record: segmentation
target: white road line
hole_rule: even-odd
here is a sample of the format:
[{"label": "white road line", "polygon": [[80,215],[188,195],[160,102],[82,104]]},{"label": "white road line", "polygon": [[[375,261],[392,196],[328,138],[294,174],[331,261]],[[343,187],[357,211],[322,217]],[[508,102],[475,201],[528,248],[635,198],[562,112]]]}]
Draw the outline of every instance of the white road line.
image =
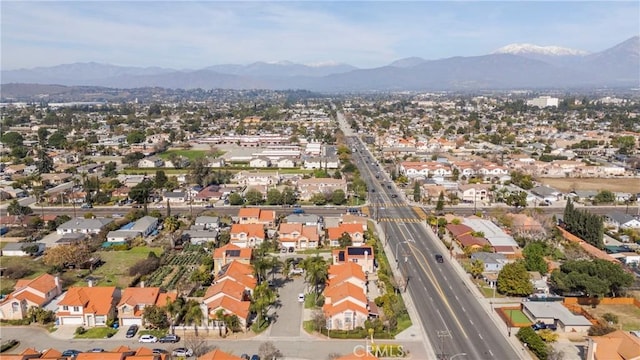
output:
[{"label": "white road line", "polygon": [[464,307],[461,308],[463,311],[464,312],[466,313],[466,309]]},{"label": "white road line", "polygon": [[494,356],[494,355],[490,349],[489,351],[490,355],[493,356]]},{"label": "white road line", "polygon": [[[470,318],[469,320],[472,325],[474,325],[474,323]],[[464,308],[463,309],[464,311]],[[466,310],[465,311],[466,313]]]},{"label": "white road line", "polygon": [[477,334],[479,335],[480,339],[484,340],[482,335],[480,334],[482,333]]}]

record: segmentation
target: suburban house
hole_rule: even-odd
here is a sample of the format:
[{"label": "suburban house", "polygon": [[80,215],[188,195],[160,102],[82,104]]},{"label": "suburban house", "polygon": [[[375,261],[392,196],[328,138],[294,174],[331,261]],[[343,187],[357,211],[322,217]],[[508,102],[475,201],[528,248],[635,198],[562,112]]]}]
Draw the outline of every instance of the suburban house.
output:
[{"label": "suburban house", "polygon": [[263,224],[251,223],[253,224],[232,224],[230,232],[230,243],[242,248],[250,247],[252,248],[260,245],[265,239],[265,229]]},{"label": "suburban house", "polygon": [[188,201],[188,197],[186,192],[166,192],[163,194],[163,198],[170,203],[178,203],[176,204],[184,203]]},{"label": "suburban house", "polygon": [[253,276],[253,269],[251,265],[242,263],[238,261],[232,261],[224,266],[217,273],[215,281],[207,290],[203,298],[202,304],[207,315],[207,324],[215,329],[225,328],[225,324],[223,319],[218,319],[218,312],[221,311],[225,315],[236,315],[240,321],[241,327],[244,330],[248,327],[251,314],[250,312],[251,296],[253,290],[257,284],[256,280]]},{"label": "suburban house", "polygon": [[327,228],[327,238],[331,247],[340,246],[339,240],[342,235],[346,233],[351,237],[352,245],[355,246],[361,246],[365,243],[364,234],[365,232],[361,224],[356,223],[352,223],[348,224],[343,223],[336,227]]},{"label": "suburban house", "polygon": [[252,257],[252,248],[242,248],[233,244],[227,244],[223,246],[214,250],[213,257],[214,266],[213,267],[213,272],[217,273],[221,270],[223,266],[233,261],[237,261],[249,265]]},{"label": "suburban house", "polygon": [[492,221],[478,218],[474,216],[463,219],[463,224],[471,228],[475,232],[484,234],[484,238],[490,243],[496,253],[513,254],[520,248],[511,235],[507,234],[494,223]]},{"label": "suburban house", "polygon": [[274,227],[275,225],[276,216],[275,211],[271,210],[263,210],[259,208],[240,208],[238,212],[238,224],[260,224],[264,225],[268,227]]},{"label": "suburban house", "polygon": [[313,195],[317,193],[328,194],[332,193],[336,190],[343,190],[346,195],[347,191],[347,183],[345,179],[321,178],[311,178],[309,179],[302,179],[297,182],[297,186],[299,191],[299,196],[301,200],[309,200]]},{"label": "suburban house", "polygon": [[195,202],[208,202],[220,200],[223,194],[220,191],[220,185],[210,185],[200,190],[194,197]]},{"label": "suburban house", "polygon": [[301,249],[317,248],[319,243],[320,238],[317,226],[307,226],[300,223],[280,223],[278,230],[278,240],[280,243],[280,247],[286,249],[290,248]]},{"label": "suburban house", "polygon": [[368,301],[365,292],[366,277],[358,265],[352,262],[348,262],[340,265],[332,265],[329,269],[329,280],[327,285],[323,292],[325,299],[323,310],[326,320],[326,325],[329,330],[351,330],[357,327],[364,327],[364,322],[369,318]]},{"label": "suburban house", "polygon": [[640,229],[640,221],[632,216],[621,212],[616,212],[614,211],[604,216],[605,222],[606,227],[613,227],[617,231],[624,229]]},{"label": "suburban house", "polygon": [[80,233],[85,234],[98,234],[105,226],[114,220],[107,218],[98,218],[88,219],[77,217],[79,218],[72,219],[60,225],[56,230],[58,234]]},{"label": "suburban house", "polygon": [[252,158],[249,162],[249,167],[260,168],[266,168],[271,166],[271,160],[267,158],[261,157],[254,157],[256,158]]},{"label": "suburban house", "polygon": [[136,221],[135,223],[129,224],[119,230],[111,231],[107,234],[107,242],[111,242],[120,243],[129,241],[139,236],[146,237],[152,234],[158,228],[158,219],[150,216],[144,216]]},{"label": "suburban house", "polygon": [[146,237],[150,235],[157,229],[158,225],[158,218],[150,216],[144,216],[136,221],[130,229],[132,231],[136,231],[140,232],[141,236]]},{"label": "suburban house", "polygon": [[27,314],[29,307],[42,307],[46,305],[53,299],[61,294],[62,290],[59,278],[46,273],[33,279],[21,279],[17,281],[13,291],[0,301],[0,320],[16,320],[23,319]]},{"label": "suburban house", "polygon": [[471,261],[479,260],[483,262],[484,268],[484,272],[498,272],[502,270],[503,266],[509,262],[504,254],[493,253],[483,252],[475,252],[471,254]]},{"label": "suburban house", "polygon": [[67,292],[63,295],[64,297],[58,304],[58,308],[56,312],[56,318],[59,325],[75,325],[87,327],[105,326],[108,320],[115,318],[115,306],[117,302],[117,292],[115,287],[98,287],[91,286],[87,287],[70,287]]},{"label": "suburban house", "polygon": [[207,230],[218,229],[220,224],[220,220],[219,217],[209,216],[198,216],[195,220],[193,226],[192,224],[192,229],[195,229],[194,226],[197,227],[202,230]]},{"label": "suburban house", "polygon": [[357,247],[353,246],[349,246],[344,249],[336,249],[332,251],[332,263],[335,265],[341,264],[347,262],[352,262],[361,266],[362,270],[365,274],[371,274],[375,273],[375,254],[373,254],[373,248],[369,246],[361,246]]},{"label": "suburban house", "polygon": [[163,166],[164,165],[164,161],[160,158],[155,156],[150,157],[144,158],[138,161],[138,167],[141,168],[158,168]]},{"label": "suburban house", "polygon": [[459,185],[457,195],[459,199],[464,202],[469,203],[482,202],[489,201],[491,193],[490,189],[492,185],[488,184],[466,184],[462,185]]},{"label": "suburban house", "polygon": [[243,360],[241,357],[224,352],[217,348],[200,356],[199,355],[198,360]]},{"label": "suburban house", "polygon": [[623,360],[640,359],[640,337],[627,331],[617,330],[608,334],[600,336],[592,336],[588,338],[589,343],[586,356],[586,360]]},{"label": "suburban house", "polygon": [[201,230],[193,229],[198,227],[192,225],[189,230],[184,230],[182,234],[184,240],[188,240],[191,244],[195,245],[199,245],[206,244],[211,242],[216,243],[218,238],[218,230]]},{"label": "suburban house", "polygon": [[533,322],[541,322],[547,324],[554,324],[558,327],[558,331],[569,332],[587,332],[592,325],[590,321],[583,316],[574,314],[559,302],[546,302],[526,301],[522,303],[522,309],[526,316]]},{"label": "suburban house", "polygon": [[307,213],[299,214],[292,214],[294,213],[288,215],[284,218],[284,222],[289,223],[297,223],[309,226],[316,226],[321,230],[322,222],[320,216],[313,214],[305,214]]},{"label": "suburban house", "polygon": [[234,178],[240,185],[247,186],[259,186],[257,185],[271,186],[276,185],[280,183],[280,177],[277,173],[267,172],[251,172],[241,171],[236,174]]},{"label": "suburban house", "polygon": [[12,242],[6,244],[0,251],[3,256],[29,256],[33,255],[25,250],[30,247],[33,246],[37,247],[37,249],[33,254],[35,256],[41,255],[45,250],[47,246],[43,243],[30,243],[16,242]]},{"label": "suburban house", "polygon": [[143,319],[144,307],[154,305],[160,307],[165,306],[170,301],[175,301],[177,297],[177,292],[163,293],[159,287],[130,287],[122,290],[121,299],[117,306],[118,314],[118,318],[120,326],[126,326],[135,325],[144,326]]}]

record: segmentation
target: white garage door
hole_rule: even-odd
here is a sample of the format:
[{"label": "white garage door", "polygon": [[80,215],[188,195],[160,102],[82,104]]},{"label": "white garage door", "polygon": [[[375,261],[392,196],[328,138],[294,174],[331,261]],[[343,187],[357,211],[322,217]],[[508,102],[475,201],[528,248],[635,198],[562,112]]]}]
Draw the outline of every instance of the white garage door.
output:
[{"label": "white garage door", "polygon": [[126,318],[122,319],[122,325],[125,326],[136,325],[141,326],[142,324],[142,323],[141,319],[131,318]]},{"label": "white garage door", "polygon": [[83,322],[82,318],[78,317],[62,317],[60,322],[61,325],[81,325],[84,323]]}]

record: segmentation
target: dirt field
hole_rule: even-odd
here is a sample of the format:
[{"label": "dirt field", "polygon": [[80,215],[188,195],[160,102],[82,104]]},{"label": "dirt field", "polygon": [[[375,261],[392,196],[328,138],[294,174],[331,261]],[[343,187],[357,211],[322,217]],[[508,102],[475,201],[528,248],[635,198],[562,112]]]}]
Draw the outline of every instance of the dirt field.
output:
[{"label": "dirt field", "polygon": [[[601,319],[603,314],[610,313],[617,315],[619,320],[619,324],[622,326],[622,330],[628,331],[635,330],[640,330],[640,308],[630,304],[628,305],[604,305],[600,304],[595,309],[590,306],[582,306],[585,310],[595,317]],[[614,327],[618,327],[615,324]]]},{"label": "dirt field", "polygon": [[609,190],[615,192],[619,192],[640,193],[640,178],[539,178],[538,180],[544,184],[552,187],[564,192],[569,192],[573,190]]}]

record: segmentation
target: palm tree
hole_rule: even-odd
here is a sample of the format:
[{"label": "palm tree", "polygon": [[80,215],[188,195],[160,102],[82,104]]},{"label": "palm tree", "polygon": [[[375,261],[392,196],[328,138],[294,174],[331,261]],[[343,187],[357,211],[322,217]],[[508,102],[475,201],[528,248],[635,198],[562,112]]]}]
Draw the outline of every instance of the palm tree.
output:
[{"label": "palm tree", "polygon": [[284,262],[279,259],[278,257],[272,256],[271,256],[269,261],[269,265],[271,269],[270,272],[272,276],[272,281],[275,277],[276,272],[277,273],[279,268],[284,265]]},{"label": "palm tree", "polygon": [[196,337],[198,335],[198,326],[202,325],[204,317],[204,314],[200,305],[197,301],[193,300],[188,300],[186,304],[185,303],[186,311],[184,317],[185,324],[193,324]]},{"label": "palm tree", "polygon": [[266,257],[263,255],[258,255],[255,260],[254,258],[253,267],[254,273],[256,276],[258,284],[261,284],[262,282],[266,277],[267,270],[270,266],[270,260]]},{"label": "palm tree", "polygon": [[266,313],[268,306],[274,303],[276,299],[275,293],[270,289],[266,283],[262,283],[257,285],[253,292],[253,300],[251,306],[251,310],[257,313],[258,317],[258,326],[262,325],[262,320]]},{"label": "palm tree", "polygon": [[307,282],[315,287],[316,297],[319,292],[319,285],[323,284],[327,281],[328,277],[328,269],[326,260],[319,256],[306,258],[302,266],[305,268],[305,279]]},{"label": "palm tree", "polygon": [[241,325],[241,322],[239,318],[236,314],[232,314],[232,315],[226,317],[225,319],[225,323],[230,330],[235,333],[237,331],[238,331]]},{"label": "palm tree", "polygon": [[185,302],[183,297],[177,297],[176,300],[168,300],[168,301],[165,307],[165,311],[167,312],[171,333],[174,334],[174,324],[178,322],[183,315],[185,308]]},{"label": "palm tree", "polygon": [[294,260],[293,258],[288,258],[284,261],[283,266],[283,270],[282,270],[285,277],[287,279],[289,278],[289,274],[292,264]]},{"label": "palm tree", "polygon": [[215,314],[216,318],[217,326],[219,330],[219,336],[222,337],[222,330],[221,323],[224,323],[226,328],[226,319],[227,315],[225,313],[224,309],[218,309]]}]

